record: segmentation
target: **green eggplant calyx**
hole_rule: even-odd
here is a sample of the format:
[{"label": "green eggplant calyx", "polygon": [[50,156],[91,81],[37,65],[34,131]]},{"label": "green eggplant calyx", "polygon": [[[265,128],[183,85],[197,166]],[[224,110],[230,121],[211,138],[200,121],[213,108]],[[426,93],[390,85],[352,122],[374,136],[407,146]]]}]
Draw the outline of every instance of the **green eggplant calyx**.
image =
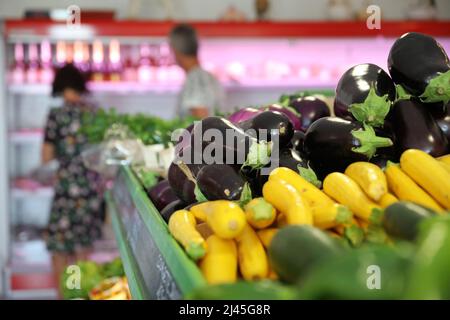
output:
[{"label": "green eggplant calyx", "polygon": [[301,177],[302,177],[309,182],[318,188],[321,188],[322,183],[318,178],[313,169],[308,165],[308,168],[300,167],[302,166],[298,165],[297,168]]},{"label": "green eggplant calyx", "polygon": [[344,228],[344,237],[349,241],[352,246],[358,246],[363,242],[364,238],[364,231],[359,227],[353,224],[353,225]]},{"label": "green eggplant calyx", "polygon": [[264,167],[270,160],[271,151],[272,143],[270,142],[262,141],[258,143],[255,142],[251,145],[248,152],[247,157],[242,167],[250,167],[253,169],[258,169]]},{"label": "green eggplant calyx", "polygon": [[260,198],[259,200],[258,198],[258,203],[251,207],[250,210],[253,211],[253,214],[255,221],[271,219],[274,208],[272,205],[262,198]]},{"label": "green eggplant calyx", "polygon": [[351,211],[345,206],[339,205],[336,216],[335,221],[340,224],[345,224],[350,223],[353,215]]},{"label": "green eggplant calyx", "polygon": [[392,146],[393,144],[392,140],[388,138],[376,136],[374,129],[370,125],[364,124],[364,129],[352,130],[352,135],[357,139],[358,139],[360,143],[360,147],[356,147],[352,148],[352,151],[363,154],[369,159],[375,155],[377,149],[379,148]]},{"label": "green eggplant calyx", "polygon": [[241,194],[239,201],[238,201],[240,206],[243,207],[252,200],[252,192],[250,186],[248,182],[245,182]]},{"label": "green eggplant calyx", "polygon": [[194,193],[195,197],[198,202],[203,202],[208,201],[208,200],[204,194],[202,192],[198,186],[198,184],[195,184]]},{"label": "green eggplant calyx", "polygon": [[199,243],[192,243],[194,244],[190,244],[186,250],[187,253],[189,257],[196,261],[197,260],[203,257],[206,253],[206,251],[203,245]]},{"label": "green eggplant calyx", "polygon": [[431,103],[438,102],[442,102],[446,105],[450,100],[450,69],[448,72],[442,73],[429,81],[429,82],[423,93],[418,97],[424,102]]},{"label": "green eggplant calyx", "polygon": [[396,87],[396,98],[395,102],[402,100],[409,100],[412,96],[413,95],[409,94],[403,86],[399,84],[398,84],[394,87]]},{"label": "green eggplant calyx", "polygon": [[376,94],[375,88],[372,85],[364,102],[360,103],[354,103],[350,105],[349,110],[352,114],[354,118],[358,121],[362,123],[366,123],[375,127],[379,127],[383,125],[385,118],[389,112],[392,103],[389,99],[387,94],[381,97]]}]

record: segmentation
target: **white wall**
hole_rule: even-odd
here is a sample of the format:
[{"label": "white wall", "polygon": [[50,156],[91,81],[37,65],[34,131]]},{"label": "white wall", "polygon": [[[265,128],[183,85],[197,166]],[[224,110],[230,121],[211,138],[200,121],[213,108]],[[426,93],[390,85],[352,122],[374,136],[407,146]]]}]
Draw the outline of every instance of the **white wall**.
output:
[{"label": "white wall", "polygon": [[[161,20],[167,18],[164,4],[168,0],[41,0],[0,0],[0,17],[20,17],[26,8],[65,8],[69,5],[75,4],[85,9],[112,9],[116,11],[118,18],[127,18],[129,4],[140,4],[139,17],[143,19],[154,19]],[[173,12],[173,18],[181,20],[216,20],[224,11],[231,4],[243,11],[249,19],[254,19],[254,0],[172,0]],[[326,10],[329,0],[271,0],[270,18],[276,20],[321,20],[326,18]],[[349,0],[355,9],[372,4],[380,5],[384,19],[403,19],[408,8],[419,0]],[[450,0],[436,0],[438,8],[438,19],[450,20]]]}]

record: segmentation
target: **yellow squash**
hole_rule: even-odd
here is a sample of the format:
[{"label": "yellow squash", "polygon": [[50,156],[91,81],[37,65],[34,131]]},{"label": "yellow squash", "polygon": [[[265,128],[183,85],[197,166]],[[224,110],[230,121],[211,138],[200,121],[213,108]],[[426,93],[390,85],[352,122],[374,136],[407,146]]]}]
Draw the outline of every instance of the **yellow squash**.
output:
[{"label": "yellow squash", "polygon": [[450,173],[450,164],[447,163],[442,161],[438,161],[438,162],[441,166],[442,167],[449,173]]},{"label": "yellow squash", "polygon": [[416,183],[424,189],[440,204],[446,209],[450,209],[450,174],[443,168],[439,165],[438,161],[428,154],[420,150],[414,149],[409,149],[402,154],[400,160],[400,166]]},{"label": "yellow squash", "polygon": [[196,216],[205,217],[207,223],[215,234],[224,239],[230,239],[234,238],[240,234],[246,225],[246,217],[244,211],[239,206],[239,205],[231,201],[223,200],[216,200],[203,203],[195,207]]},{"label": "yellow squash", "polygon": [[346,206],[357,216],[368,221],[374,209],[380,210],[381,207],[368,198],[356,182],[349,177],[342,173],[337,172],[333,172],[326,177],[323,182],[323,188],[326,194],[341,204]]},{"label": "yellow squash", "polygon": [[184,247],[186,252],[193,260],[197,260],[201,258],[205,255],[207,246],[204,239],[196,229],[196,221],[192,213],[186,210],[178,210],[172,214],[169,220],[168,226],[170,232],[175,239]]},{"label": "yellow squash", "polygon": [[385,172],[387,178],[389,189],[393,191],[396,196],[401,200],[410,201],[428,207],[437,211],[442,211],[442,209],[436,201],[413,181],[397,164],[388,163]]},{"label": "yellow squash", "polygon": [[345,206],[335,203],[330,206],[319,206],[311,208],[313,216],[314,226],[322,229],[326,229],[333,228],[341,224],[344,224],[350,222],[352,218],[352,212]]},{"label": "yellow squash", "polygon": [[279,167],[270,173],[269,180],[282,180],[293,186],[310,207],[331,205],[335,202],[328,197],[328,196],[315,186],[307,181],[296,172],[288,168],[283,167]]},{"label": "yellow squash", "polygon": [[239,269],[244,279],[249,281],[267,278],[269,270],[267,254],[260,240],[255,232],[250,225],[247,225],[241,235],[236,238],[238,253],[238,259]]},{"label": "yellow squash", "polygon": [[209,207],[209,202],[202,202],[191,207],[189,210],[194,216],[198,221],[202,222],[206,222],[207,216],[206,218],[205,208]]},{"label": "yellow squash", "polygon": [[450,154],[449,154],[442,156],[438,158],[437,159],[442,162],[446,163],[450,165]]},{"label": "yellow squash", "polygon": [[394,203],[399,201],[394,195],[390,193],[386,193],[380,198],[379,202],[378,202],[383,209]]},{"label": "yellow squash", "polygon": [[245,207],[245,210],[247,221],[251,226],[257,229],[262,229],[267,227],[271,225],[275,221],[276,217],[276,211],[274,207],[263,198],[255,198],[248,203]]},{"label": "yellow squash", "polygon": [[303,200],[299,192],[294,187],[283,180],[274,179],[270,179],[263,185],[263,193],[264,199],[270,203],[280,212],[285,214],[287,223],[290,225],[295,224],[307,224],[312,225],[313,221],[311,210]]},{"label": "yellow squash", "polygon": [[379,201],[383,195],[385,195],[388,191],[386,178],[383,172],[377,165],[367,162],[356,162],[349,165],[345,171],[345,174],[355,181],[370,198],[375,201]]},{"label": "yellow squash", "polygon": [[200,262],[200,268],[205,278],[209,284],[232,283],[237,281],[237,270],[238,260],[237,249],[235,241],[223,239],[214,234],[207,238],[208,251],[204,258]]},{"label": "yellow squash", "polygon": [[257,234],[263,245],[266,249],[268,248],[273,238],[278,231],[280,229],[276,228],[268,228],[266,229],[259,230],[258,229]]}]

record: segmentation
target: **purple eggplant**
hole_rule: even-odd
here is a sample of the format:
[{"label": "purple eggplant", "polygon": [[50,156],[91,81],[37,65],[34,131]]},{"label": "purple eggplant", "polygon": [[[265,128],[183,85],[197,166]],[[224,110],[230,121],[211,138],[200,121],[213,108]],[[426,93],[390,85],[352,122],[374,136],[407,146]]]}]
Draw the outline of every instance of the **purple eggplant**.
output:
[{"label": "purple eggplant", "polygon": [[242,122],[250,120],[254,117],[264,111],[260,109],[250,108],[245,108],[237,111],[232,114],[228,117],[228,120],[232,123],[236,125],[238,125]]},{"label": "purple eggplant", "polygon": [[431,103],[436,102],[441,102],[448,103],[450,99],[450,64],[448,56],[443,48],[433,37],[419,33],[411,32],[405,34],[395,41],[389,52],[388,61],[388,68],[391,76],[394,82],[403,86],[407,91],[415,96],[419,97],[422,101]]},{"label": "purple eggplant", "polygon": [[368,125],[361,125],[360,123],[339,118],[331,117],[326,117],[317,120],[311,125],[306,133],[304,144],[304,148],[310,165],[320,179],[322,179],[328,174],[335,171],[343,172],[350,163],[357,161],[369,161],[376,153],[378,148],[387,147],[392,145],[392,139],[376,136],[374,129]]},{"label": "purple eggplant", "polygon": [[197,185],[204,196],[209,200],[239,200],[244,187],[245,181],[234,166],[223,164],[211,164],[203,167],[199,172],[197,176]]},{"label": "purple eggplant", "polygon": [[187,205],[196,201],[195,192],[194,194],[195,186],[195,182],[187,176],[186,170],[182,170],[179,164],[174,161],[169,167],[168,174],[168,180],[171,187],[178,197],[179,199],[183,200]]},{"label": "purple eggplant", "polygon": [[264,111],[251,119],[240,124],[241,128],[248,134],[258,139],[258,141],[272,141],[272,138],[276,136],[280,148],[285,147],[291,140],[294,132],[292,123],[286,115],[277,111]]},{"label": "purple eggplant", "polygon": [[301,131],[297,130],[299,131],[294,131],[293,137],[287,147],[291,149],[293,149],[298,152],[300,156],[304,157],[304,147],[305,133]]},{"label": "purple eggplant", "polygon": [[394,101],[396,92],[394,83],[387,73],[383,69],[376,65],[367,63],[357,65],[351,68],[344,73],[338,82],[334,104],[334,112],[336,116],[349,120],[354,120],[371,125],[375,127],[382,126],[385,118],[389,111],[392,103]]},{"label": "purple eggplant", "polygon": [[445,104],[447,105],[441,105],[435,106],[432,108],[427,108],[437,123],[441,130],[444,134],[449,142],[450,144],[450,103]]},{"label": "purple eggplant", "polygon": [[310,125],[315,121],[320,118],[330,116],[330,110],[327,104],[322,100],[317,97],[313,96],[306,96],[294,100],[289,104],[292,108],[296,110],[300,115],[300,120],[301,124],[300,131],[306,132]]},{"label": "purple eggplant", "polygon": [[[267,182],[270,172],[264,172],[267,174],[262,174],[262,169],[257,169],[257,170],[245,167],[240,170],[248,182],[249,182],[253,197],[262,196],[262,191],[263,185]],[[279,153],[277,161],[278,163],[278,167],[286,167],[291,169],[298,173],[298,167],[308,168],[307,162],[305,160],[299,153],[292,149],[282,149]],[[272,163],[273,162],[266,164],[265,168],[270,168]],[[272,154],[272,158],[276,155]]]},{"label": "purple eggplant", "polygon": [[300,130],[301,128],[301,123],[298,115],[295,110],[291,109],[290,107],[286,107],[278,104],[273,104],[268,106],[264,109],[272,111],[277,111],[284,114],[288,117],[292,124],[294,128],[294,130]]},{"label": "purple eggplant", "polygon": [[406,150],[412,148],[422,150],[435,157],[448,153],[449,147],[449,143],[447,138],[441,130],[435,120],[429,112],[429,108],[416,98],[412,97],[407,99],[400,99],[394,104],[390,113],[386,120],[386,125],[393,132],[395,140],[395,148],[398,157]]},{"label": "purple eggplant", "polygon": [[167,205],[162,209],[160,213],[160,214],[167,224],[171,216],[175,211],[183,209],[187,206],[186,205],[182,200],[178,199],[178,200],[173,201]]},{"label": "purple eggplant", "polygon": [[174,201],[179,199],[170,185],[168,180],[163,180],[148,190],[148,194],[150,199],[153,203],[158,211],[160,211],[166,206],[170,203]]}]

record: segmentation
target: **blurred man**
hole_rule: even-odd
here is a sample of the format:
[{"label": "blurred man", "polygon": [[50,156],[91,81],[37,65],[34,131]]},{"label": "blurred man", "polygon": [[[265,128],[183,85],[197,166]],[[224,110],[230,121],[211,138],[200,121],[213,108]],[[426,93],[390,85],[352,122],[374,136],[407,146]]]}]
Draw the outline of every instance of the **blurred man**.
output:
[{"label": "blurred man", "polygon": [[182,24],[173,28],[169,35],[171,47],[177,63],[186,72],[186,79],[179,98],[178,111],[180,116],[192,115],[199,118],[203,118],[214,114],[215,109],[221,109],[224,101],[224,93],[220,84],[214,76],[201,67],[198,57],[198,52],[199,46],[196,32],[191,26]]}]

